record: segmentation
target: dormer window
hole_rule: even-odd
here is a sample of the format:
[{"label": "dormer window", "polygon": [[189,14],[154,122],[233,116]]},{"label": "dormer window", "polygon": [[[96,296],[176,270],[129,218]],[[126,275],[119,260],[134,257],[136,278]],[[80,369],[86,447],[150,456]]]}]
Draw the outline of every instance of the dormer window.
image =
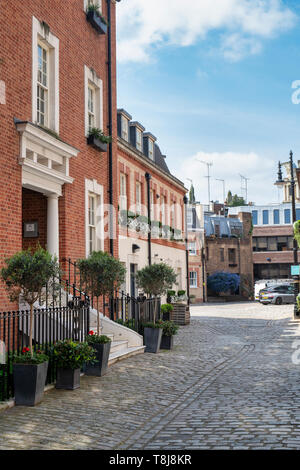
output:
[{"label": "dormer window", "polygon": [[121,136],[124,140],[128,141],[128,121],[125,116],[122,116],[121,121]]},{"label": "dormer window", "polygon": [[142,134],[141,129],[140,131],[137,127],[136,129],[136,145],[137,151],[138,149],[141,153],[142,151]]},{"label": "dormer window", "polygon": [[155,161],[155,149],[154,145],[156,140],[156,137],[149,132],[145,132],[147,133],[144,133],[144,153],[147,157],[153,161]]},{"label": "dormer window", "polygon": [[129,140],[131,145],[136,148],[139,152],[143,152],[143,133],[145,129],[139,122],[135,121],[134,122],[130,122],[129,126],[130,130],[130,138]]},{"label": "dormer window", "polygon": [[149,155],[148,155],[151,160],[154,160],[154,143],[153,141],[149,139]]}]

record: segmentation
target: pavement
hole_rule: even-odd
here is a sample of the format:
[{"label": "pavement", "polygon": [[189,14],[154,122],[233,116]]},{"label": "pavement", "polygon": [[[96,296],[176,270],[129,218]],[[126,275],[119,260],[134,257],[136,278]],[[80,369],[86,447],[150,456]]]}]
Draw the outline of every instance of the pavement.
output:
[{"label": "pavement", "polygon": [[81,377],[81,388],[74,391],[51,390],[45,394],[43,402],[34,408],[14,407],[0,413],[0,450],[9,449],[104,449],[108,450],[143,449],[163,450],[168,449],[300,449],[300,323],[292,321],[293,306],[289,305],[278,306],[274,305],[265,306],[252,302],[213,304],[191,307],[191,324],[180,328],[173,351],[163,351],[158,354],[142,354],[113,365],[105,377]]}]

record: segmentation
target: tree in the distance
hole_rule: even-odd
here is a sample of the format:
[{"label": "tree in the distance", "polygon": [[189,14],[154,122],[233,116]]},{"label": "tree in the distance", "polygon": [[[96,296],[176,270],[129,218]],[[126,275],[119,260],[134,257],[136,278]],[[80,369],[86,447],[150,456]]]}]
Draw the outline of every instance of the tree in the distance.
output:
[{"label": "tree in the distance", "polygon": [[239,288],[240,282],[240,277],[239,275],[226,272],[216,272],[208,277],[207,282],[207,287],[213,292],[217,294],[224,293],[230,291],[235,291]]}]

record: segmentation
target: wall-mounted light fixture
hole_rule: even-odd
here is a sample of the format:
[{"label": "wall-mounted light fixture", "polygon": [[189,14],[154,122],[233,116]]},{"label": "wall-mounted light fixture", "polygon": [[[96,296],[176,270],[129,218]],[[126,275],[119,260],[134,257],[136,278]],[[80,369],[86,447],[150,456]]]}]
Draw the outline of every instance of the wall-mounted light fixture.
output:
[{"label": "wall-mounted light fixture", "polygon": [[133,244],[132,247],[132,253],[136,253],[136,252],[140,251],[140,246],[136,245],[138,244]]}]

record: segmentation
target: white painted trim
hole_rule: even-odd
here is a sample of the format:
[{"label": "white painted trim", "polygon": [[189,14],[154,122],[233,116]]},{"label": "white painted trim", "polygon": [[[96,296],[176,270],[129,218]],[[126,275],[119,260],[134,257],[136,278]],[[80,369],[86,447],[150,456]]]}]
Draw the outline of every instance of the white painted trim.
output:
[{"label": "white painted trim", "polygon": [[104,195],[104,191],[103,186],[99,184],[96,180],[85,179],[85,227],[86,249],[86,256],[90,255],[89,254],[89,234],[88,230],[89,226],[89,216],[88,212],[89,200],[89,194],[97,195],[96,222],[96,250],[104,250]]},{"label": "white painted trim", "polygon": [[89,125],[88,122],[88,88],[89,82],[95,89],[95,96],[96,104],[99,103],[95,110],[95,127],[99,128],[99,129],[103,130],[103,81],[97,76],[95,70],[88,68],[85,64],[84,69],[84,88],[85,110],[85,135],[88,136]]},{"label": "white painted trim", "polygon": [[33,16],[32,21],[32,121],[37,124],[37,69],[38,63],[37,50],[38,42],[42,43],[49,49],[49,100],[48,104],[49,108],[49,120],[48,127],[58,133],[59,133],[59,39],[46,29],[40,21]]},{"label": "white painted trim", "polygon": [[[73,178],[69,176],[69,159],[77,155],[79,151],[73,147],[61,141],[40,128],[30,123],[16,123],[17,130],[20,134],[20,147],[19,162],[22,167],[22,186],[47,194],[53,193],[61,196],[63,183],[73,183]],[[46,164],[42,164],[37,161],[39,156],[46,160]],[[27,151],[32,152],[34,158],[28,158]],[[53,168],[54,165],[62,165],[57,169]]]}]

